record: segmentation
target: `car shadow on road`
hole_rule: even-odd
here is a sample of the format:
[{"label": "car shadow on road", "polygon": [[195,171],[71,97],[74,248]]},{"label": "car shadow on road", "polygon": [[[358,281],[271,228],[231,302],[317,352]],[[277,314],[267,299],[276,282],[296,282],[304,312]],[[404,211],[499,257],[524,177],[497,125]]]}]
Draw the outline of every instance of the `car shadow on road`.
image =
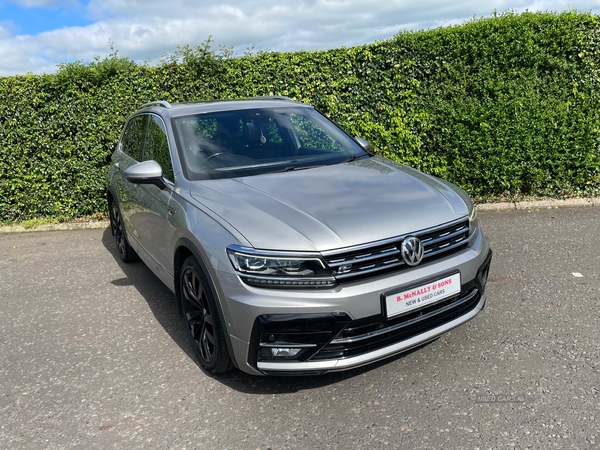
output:
[{"label": "car shadow on road", "polygon": [[[173,340],[191,360],[198,364],[184,323],[183,318],[179,317],[174,295],[151,271],[143,262],[123,263],[119,257],[114,239],[109,228],[102,235],[102,243],[107,250],[116,260],[126,277],[112,281],[113,285],[124,286],[134,286],[147,303],[158,322]],[[215,376],[204,372],[199,365],[199,376],[208,376],[234,390],[245,393],[258,395],[290,393],[323,387],[362,375],[377,368],[394,362],[421,348],[422,346],[406,353],[375,363],[352,370],[315,376],[281,376],[263,377],[250,375],[236,369],[221,375]]]},{"label": "car shadow on road", "polygon": [[158,322],[173,340],[190,358],[194,359],[195,357],[183,320],[179,316],[174,294],[161,282],[143,262],[139,261],[128,263],[121,262],[114,239],[109,228],[102,235],[102,244],[119,265],[126,277],[111,281],[114,286],[134,286],[147,303]]}]

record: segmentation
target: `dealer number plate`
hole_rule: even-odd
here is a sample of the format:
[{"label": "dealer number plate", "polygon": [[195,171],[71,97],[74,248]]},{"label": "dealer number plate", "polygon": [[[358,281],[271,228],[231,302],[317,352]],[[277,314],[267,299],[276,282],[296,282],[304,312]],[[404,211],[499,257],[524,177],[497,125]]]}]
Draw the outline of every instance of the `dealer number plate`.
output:
[{"label": "dealer number plate", "polygon": [[457,294],[461,291],[460,273],[459,273],[413,288],[386,296],[387,317],[390,318],[439,301]]}]

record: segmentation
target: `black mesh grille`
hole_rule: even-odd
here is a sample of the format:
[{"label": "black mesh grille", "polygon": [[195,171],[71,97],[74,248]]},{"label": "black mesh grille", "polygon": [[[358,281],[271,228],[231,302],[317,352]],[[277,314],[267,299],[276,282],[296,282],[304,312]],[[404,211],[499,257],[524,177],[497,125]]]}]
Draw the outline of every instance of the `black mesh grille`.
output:
[{"label": "black mesh grille", "polygon": [[[400,236],[380,243],[375,243],[371,246],[362,246],[358,249],[352,249],[345,251],[327,253],[325,259],[335,278],[340,282],[354,280],[399,270],[408,267],[404,262],[399,249],[406,236]],[[419,237],[424,247],[424,254],[422,264],[449,255],[462,249],[467,246],[469,227],[468,219],[464,219],[433,228],[419,231],[408,235]]]},{"label": "black mesh grille", "polygon": [[464,315],[475,308],[481,297],[478,288],[472,288],[468,291],[454,297],[387,322],[383,323],[380,316],[375,316],[350,322],[336,338],[309,359],[313,361],[335,359],[356,356],[376,350],[397,343],[428,331]]}]

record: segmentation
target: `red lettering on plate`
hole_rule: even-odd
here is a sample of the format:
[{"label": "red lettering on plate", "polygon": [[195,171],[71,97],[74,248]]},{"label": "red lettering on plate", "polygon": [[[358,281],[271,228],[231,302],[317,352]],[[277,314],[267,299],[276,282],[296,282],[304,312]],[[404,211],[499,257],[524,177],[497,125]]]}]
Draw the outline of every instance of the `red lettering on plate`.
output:
[{"label": "red lettering on plate", "polygon": [[451,278],[444,280],[440,282],[439,281],[438,287],[440,287],[440,288],[451,284],[452,282],[452,278]]}]

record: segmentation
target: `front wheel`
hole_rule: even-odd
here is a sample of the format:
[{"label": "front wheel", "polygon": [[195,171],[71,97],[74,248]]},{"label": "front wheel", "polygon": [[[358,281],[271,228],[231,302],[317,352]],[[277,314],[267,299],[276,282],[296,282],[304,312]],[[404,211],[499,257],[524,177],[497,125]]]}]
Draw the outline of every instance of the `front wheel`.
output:
[{"label": "front wheel", "polygon": [[194,257],[190,256],[185,260],[181,269],[180,286],[184,315],[190,335],[193,347],[200,364],[207,372],[214,374],[224,373],[232,367],[232,363],[228,351],[221,319],[216,303],[208,284],[207,278]]}]

